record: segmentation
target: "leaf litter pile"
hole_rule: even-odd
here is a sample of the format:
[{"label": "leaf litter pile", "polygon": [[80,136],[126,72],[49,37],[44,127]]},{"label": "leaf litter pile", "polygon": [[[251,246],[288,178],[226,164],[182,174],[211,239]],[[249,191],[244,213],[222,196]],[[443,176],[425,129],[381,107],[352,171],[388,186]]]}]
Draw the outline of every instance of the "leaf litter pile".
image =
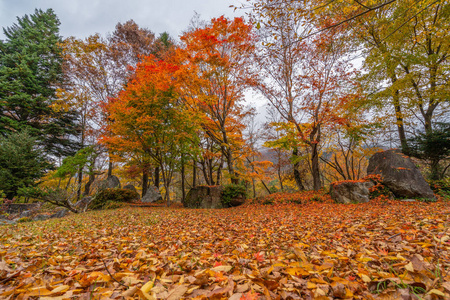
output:
[{"label": "leaf litter pile", "polygon": [[254,204],[231,209],[203,210],[150,207],[99,211],[39,222],[0,227],[0,299],[282,299],[450,299],[450,211],[448,203],[440,202],[430,204],[417,202],[371,201],[367,204],[343,205],[324,203],[258,205]]}]

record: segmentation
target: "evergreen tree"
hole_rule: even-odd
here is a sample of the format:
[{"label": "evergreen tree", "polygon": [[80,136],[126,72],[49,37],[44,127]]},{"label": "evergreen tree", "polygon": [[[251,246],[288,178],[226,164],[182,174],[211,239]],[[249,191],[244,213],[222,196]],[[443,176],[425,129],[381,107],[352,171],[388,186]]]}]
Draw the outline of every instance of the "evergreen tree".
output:
[{"label": "evergreen tree", "polygon": [[31,136],[26,130],[21,132],[8,134],[4,137],[0,136],[0,188],[6,195],[8,199],[12,199],[16,195],[19,188],[34,186],[39,178],[41,178],[50,165],[49,165],[44,156],[43,150],[36,146],[36,138]]},{"label": "evergreen tree", "polygon": [[64,80],[61,66],[63,62],[61,44],[62,39],[59,35],[59,21],[53,10],[49,9],[45,12],[37,9],[34,14],[25,16],[17,19],[17,24],[3,29],[6,37],[6,41],[0,41],[0,135],[6,136],[10,132],[20,131],[27,128],[31,135],[35,136],[48,154],[59,156],[64,156],[75,153],[76,149],[72,136],[77,134],[76,126],[77,116],[73,111],[54,109],[57,88],[63,84]]}]

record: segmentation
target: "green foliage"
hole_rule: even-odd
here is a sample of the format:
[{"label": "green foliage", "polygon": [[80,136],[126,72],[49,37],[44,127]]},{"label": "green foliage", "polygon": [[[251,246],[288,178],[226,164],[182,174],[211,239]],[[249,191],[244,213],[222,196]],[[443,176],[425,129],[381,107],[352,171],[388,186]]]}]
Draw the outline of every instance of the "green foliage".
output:
[{"label": "green foliage", "polygon": [[311,198],[311,201],[323,203],[321,202],[325,202],[324,201],[321,196],[315,195]]},{"label": "green foliage", "polygon": [[[94,161],[98,154],[95,150],[91,145],[90,147],[86,147],[80,150],[73,156],[66,157],[63,161],[62,165],[58,169],[54,176],[54,177],[59,178],[64,178],[69,175],[70,176],[74,176],[79,170],[84,168],[87,163]],[[89,170],[90,173],[94,170]]]},{"label": "green foliage", "polygon": [[439,180],[430,180],[429,182],[430,186],[434,193],[442,197],[446,200],[450,200],[450,177],[449,177]]},{"label": "green foliage", "polygon": [[56,110],[53,106],[56,100],[56,90],[58,85],[62,85],[64,81],[61,67],[63,62],[61,44],[62,40],[58,33],[60,22],[52,9],[46,11],[36,10],[34,14],[25,16],[17,19],[17,23],[3,30],[7,40],[0,42],[0,135],[6,135],[11,132],[20,131],[27,128],[30,134],[36,137],[47,153],[58,157],[73,154],[77,146],[74,142],[73,135],[77,135],[75,124],[77,117],[75,111]]},{"label": "green foliage", "polygon": [[126,206],[126,203],[122,202],[112,201],[106,201],[102,207],[102,209],[114,209],[121,208]]},{"label": "green foliage", "polygon": [[134,191],[126,189],[104,189],[96,194],[93,199],[89,207],[92,209],[103,209],[113,205],[111,202],[129,203],[138,199],[139,199],[139,194]]},{"label": "green foliage", "polygon": [[444,175],[439,166],[439,162],[450,157],[450,123],[436,123],[432,132],[419,133],[418,135],[413,138],[409,139],[409,145],[407,150],[407,154],[414,157],[428,161],[430,165],[431,169],[430,179],[435,180],[442,178]]},{"label": "green foliage", "polygon": [[32,222],[32,219],[28,217],[23,217],[21,218],[16,222],[21,223]]},{"label": "green foliage", "polygon": [[7,198],[11,199],[16,196],[19,188],[35,186],[37,180],[41,178],[50,165],[46,160],[43,152],[40,148],[36,146],[36,138],[33,137],[26,131],[8,134],[2,138],[0,135],[0,189],[5,193]]},{"label": "green foliage", "polygon": [[238,184],[227,184],[229,185],[225,185],[222,194],[222,203],[224,207],[230,207],[231,205],[232,199],[239,198],[246,198],[246,190],[245,186]]}]

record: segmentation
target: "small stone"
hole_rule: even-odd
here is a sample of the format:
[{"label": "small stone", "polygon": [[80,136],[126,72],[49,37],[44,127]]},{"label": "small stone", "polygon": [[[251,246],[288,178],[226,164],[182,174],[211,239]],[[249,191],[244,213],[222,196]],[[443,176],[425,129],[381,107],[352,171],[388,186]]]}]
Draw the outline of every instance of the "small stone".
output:
[{"label": "small stone", "polygon": [[369,190],[373,185],[373,183],[369,182],[341,181],[343,182],[335,182],[330,185],[330,193],[331,197],[335,202],[348,204],[349,203],[364,203],[369,202]]},{"label": "small stone", "polygon": [[33,219],[33,221],[40,221],[47,220],[51,217],[49,215],[41,214],[36,216]]},{"label": "small stone", "polygon": [[30,217],[32,213],[31,211],[27,210],[25,211],[24,211],[20,214],[20,218],[26,217]]},{"label": "small stone", "polygon": [[68,214],[68,210],[66,209],[62,209],[64,210],[61,210],[57,212],[56,213],[51,215],[50,218],[61,218],[67,215]]}]

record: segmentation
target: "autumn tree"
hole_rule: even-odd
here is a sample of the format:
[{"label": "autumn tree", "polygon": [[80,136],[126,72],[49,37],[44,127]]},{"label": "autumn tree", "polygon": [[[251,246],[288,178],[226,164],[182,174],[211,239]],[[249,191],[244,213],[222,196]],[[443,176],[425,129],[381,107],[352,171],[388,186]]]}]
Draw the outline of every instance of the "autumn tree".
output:
[{"label": "autumn tree", "polygon": [[[369,14],[365,18],[354,20],[349,28],[358,43],[364,47],[364,66],[367,86],[371,87],[372,97],[374,104],[392,107],[390,115],[395,115],[394,125],[398,128],[399,141],[404,152],[408,152],[409,147],[408,138],[413,137],[415,131],[424,132],[429,135],[433,134],[435,122],[443,121],[442,117],[449,112],[448,98],[450,94],[448,83],[450,74],[448,70],[449,64],[450,43],[449,39],[450,27],[448,20],[450,13],[450,4],[440,1],[422,1],[418,4],[413,1],[397,1],[391,5]],[[432,163],[433,174],[438,174],[438,164]]]},{"label": "autumn tree", "polygon": [[241,17],[230,20],[224,17],[212,19],[210,24],[186,32],[181,38],[182,46],[178,53],[180,60],[184,62],[183,73],[179,73],[179,79],[184,82],[181,93],[184,102],[192,111],[200,113],[202,128],[206,135],[218,145],[225,160],[230,178],[233,183],[238,183],[238,176],[235,169],[235,152],[242,146],[242,131],[244,127],[242,120],[246,113],[242,104],[244,97],[243,93],[248,86],[249,74],[248,70],[249,62],[249,55],[254,49],[254,41],[251,26],[245,23]]},{"label": "autumn tree", "polygon": [[[163,50],[156,48],[154,34],[149,30],[139,26],[131,20],[123,24],[118,23],[114,32],[106,38],[97,34],[90,36],[84,40],[72,38],[66,39],[64,46],[65,61],[64,72],[68,78],[70,84],[61,90],[61,100],[62,106],[69,105],[78,109],[82,118],[81,126],[82,130],[81,141],[83,147],[95,145],[101,133],[104,124],[108,121],[107,116],[100,108],[102,104],[107,102],[109,98],[116,96],[133,73],[132,68],[145,56]],[[78,175],[78,183],[81,188],[82,172],[81,169]],[[112,162],[110,158],[108,175],[112,175]],[[170,38],[166,36],[165,43],[169,48]]]},{"label": "autumn tree", "polygon": [[152,160],[160,169],[164,185],[166,201],[170,202],[170,187],[174,171],[178,170],[181,155],[196,150],[193,146],[197,144],[195,115],[185,109],[179,99],[176,83],[174,77],[180,66],[163,61],[158,61],[152,56],[148,56],[142,63],[138,64],[133,77],[127,84],[124,90],[119,93],[118,97],[110,100],[104,108],[110,119],[101,141],[110,149],[117,153],[137,153]]},{"label": "autumn tree", "polygon": [[253,19],[260,29],[262,45],[255,59],[260,71],[260,79],[256,86],[269,102],[271,107],[277,111],[284,122],[290,125],[278,124],[289,129],[295,128],[298,144],[293,146],[293,155],[297,153],[298,147],[307,146],[314,189],[319,190],[322,185],[319,159],[323,132],[332,124],[345,122],[343,111],[344,104],[356,97],[355,93],[357,89],[352,79],[352,71],[346,53],[345,43],[340,37],[342,31],[336,30],[326,31],[310,40],[299,42],[308,32],[327,24],[312,24],[307,27],[303,24],[305,20],[295,13],[303,8],[295,1],[293,4],[285,3],[275,9],[270,6],[255,12]]}]

